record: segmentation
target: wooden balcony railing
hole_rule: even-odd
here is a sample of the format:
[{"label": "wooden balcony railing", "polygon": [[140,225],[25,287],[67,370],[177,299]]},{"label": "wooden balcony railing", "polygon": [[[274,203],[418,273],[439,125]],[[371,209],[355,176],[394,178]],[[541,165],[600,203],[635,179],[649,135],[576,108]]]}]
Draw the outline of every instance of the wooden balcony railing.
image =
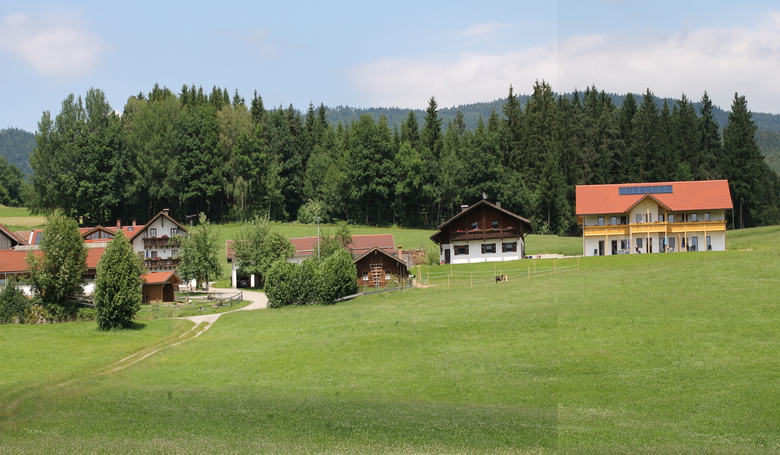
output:
[{"label": "wooden balcony railing", "polygon": [[178,247],[182,244],[179,238],[173,237],[153,237],[149,238],[143,238],[144,244],[145,247],[166,248],[174,248]]},{"label": "wooden balcony railing", "polygon": [[144,260],[144,266],[148,269],[152,269],[166,267],[178,267],[181,261],[180,258],[156,259],[152,258],[148,258]]},{"label": "wooden balcony railing", "polygon": [[517,238],[519,235],[519,230],[512,227],[513,228],[475,230],[459,231],[453,231],[450,233],[451,241],[487,240],[492,239]]},{"label": "wooden balcony railing", "polygon": [[645,233],[674,233],[697,232],[707,232],[726,231],[726,221],[708,221],[706,222],[677,222],[673,223],[663,222],[641,223],[634,223],[623,225],[583,226],[583,232],[585,236],[628,236],[630,233],[634,235]]}]

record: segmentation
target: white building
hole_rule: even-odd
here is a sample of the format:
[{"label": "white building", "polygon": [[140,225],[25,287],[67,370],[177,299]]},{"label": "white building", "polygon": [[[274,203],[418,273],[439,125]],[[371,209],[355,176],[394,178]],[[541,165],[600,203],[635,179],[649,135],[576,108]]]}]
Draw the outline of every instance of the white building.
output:
[{"label": "white building", "polygon": [[517,260],[523,258],[525,254],[524,238],[532,231],[530,221],[513,213],[501,208],[500,204],[495,205],[484,199],[470,207],[462,206],[460,213],[440,225],[437,232],[430,237],[432,241],[440,246],[440,263],[452,264]]},{"label": "white building", "polygon": [[178,235],[187,233],[187,229],[170,217],[167,210],[163,210],[156,215],[144,226],[133,226],[131,231],[127,226],[123,228],[126,236],[129,240],[133,249],[143,261],[149,272],[176,271],[180,263],[179,252],[181,245]]},{"label": "white building", "polygon": [[733,208],[727,180],[702,181],[595,185],[576,186],[576,210],[579,224],[583,227],[583,252],[584,256],[691,251],[726,251],[726,211]]}]

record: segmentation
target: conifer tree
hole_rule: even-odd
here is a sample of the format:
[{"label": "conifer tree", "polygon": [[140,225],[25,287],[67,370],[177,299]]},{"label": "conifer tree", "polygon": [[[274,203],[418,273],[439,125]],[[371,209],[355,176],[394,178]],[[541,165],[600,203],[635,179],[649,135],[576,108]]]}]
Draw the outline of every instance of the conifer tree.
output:
[{"label": "conifer tree", "polygon": [[139,261],[124,233],[120,229],[109,243],[98,265],[94,296],[97,313],[96,320],[100,330],[124,329],[130,327],[142,301]]},{"label": "conifer tree", "polygon": [[713,115],[713,105],[706,91],[701,100],[700,117],[698,121],[699,153],[698,167],[693,169],[695,178],[699,180],[707,180],[721,178],[718,163],[722,158],[723,153],[722,142],[718,124]]}]

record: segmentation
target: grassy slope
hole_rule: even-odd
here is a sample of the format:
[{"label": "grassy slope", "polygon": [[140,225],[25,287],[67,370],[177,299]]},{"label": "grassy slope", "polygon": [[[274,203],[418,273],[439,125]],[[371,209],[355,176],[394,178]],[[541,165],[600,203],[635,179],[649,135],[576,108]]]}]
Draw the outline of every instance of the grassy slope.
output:
[{"label": "grassy slope", "polygon": [[[548,449],[563,453],[774,453],[780,448],[778,377],[780,318],[776,296],[780,280],[780,227],[728,233],[730,248],[753,248],[749,251],[584,258],[579,271],[454,290],[432,289],[371,296],[328,307],[293,308],[226,315],[208,332],[193,341],[165,350],[122,372],[100,377],[90,376],[66,386],[40,390],[8,412],[4,407],[0,424],[0,446],[8,453],[39,452],[56,446],[61,452],[132,453],[298,452],[513,453]],[[15,359],[36,358],[45,346],[69,346],[76,335],[94,336],[94,326],[75,324],[25,329],[40,335],[30,342],[17,331],[25,327],[0,327],[3,347],[12,339],[19,346],[0,361],[1,370],[24,367],[22,375],[43,384],[75,376],[79,361],[91,368],[110,359],[83,348],[59,353],[73,370],[66,375],[40,361],[28,366]],[[0,397],[16,385],[2,383]]]},{"label": "grassy slope", "polygon": [[17,207],[8,207],[0,204],[0,222],[12,231],[29,229],[32,227],[37,227],[41,226],[46,222],[44,217],[30,215],[30,214],[27,208]]}]

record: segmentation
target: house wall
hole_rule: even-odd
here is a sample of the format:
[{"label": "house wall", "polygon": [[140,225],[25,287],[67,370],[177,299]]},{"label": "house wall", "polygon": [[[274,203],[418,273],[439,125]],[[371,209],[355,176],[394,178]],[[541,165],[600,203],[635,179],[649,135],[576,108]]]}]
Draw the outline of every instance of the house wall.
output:
[{"label": "house wall", "polygon": [[388,285],[395,285],[395,279],[408,278],[408,271],[406,266],[380,253],[375,253],[363,258],[359,261],[355,263],[357,271],[357,281],[358,287],[375,287],[376,284],[373,279],[370,267],[372,263],[382,263],[382,269],[384,273],[380,274],[379,283],[379,287],[384,287]]},{"label": "house wall", "polygon": [[[164,235],[170,238],[179,233],[178,226],[164,216],[160,216],[151,223],[144,226],[141,232],[132,242],[133,250],[141,257],[145,260],[146,267],[151,271],[162,271],[175,270],[178,269],[180,244],[167,244],[162,239]],[[151,245],[145,243],[144,238],[155,238],[159,239],[159,243]],[[156,256],[159,262],[151,261],[151,259]],[[127,235],[133,235],[128,232]]]},{"label": "house wall", "polygon": [[[705,210],[669,212],[649,199],[635,206],[628,214],[587,215],[583,217],[584,226],[599,226],[598,217],[604,217],[604,226],[612,225],[611,218],[615,215],[620,226],[620,216],[629,216],[623,234],[583,236],[583,255],[588,256],[599,255],[599,241],[604,241],[603,255],[612,255],[612,241],[617,241],[617,249],[622,250],[623,242],[631,246],[627,249],[629,254],[692,251],[694,237],[698,241],[697,251],[707,251],[707,237],[710,236],[711,251],[726,251],[725,210]],[[674,249],[671,250],[670,239],[674,238]],[[705,224],[707,214],[709,212],[709,222]],[[663,222],[659,221],[659,215],[663,216]],[[641,239],[641,248],[636,240]],[[674,221],[669,223],[671,214]],[[637,216],[642,220],[637,223]],[[661,251],[664,244],[666,251]],[[647,232],[651,230],[662,232]]]},{"label": "house wall", "polygon": [[[474,240],[441,245],[440,250],[440,262],[445,262],[445,250],[450,249],[450,262],[453,264],[459,264],[485,262],[496,262],[518,260],[523,258],[524,246],[524,242],[522,238],[507,238],[503,239]],[[516,247],[517,251],[509,252],[503,252],[502,243],[516,243]],[[496,249],[496,253],[482,253],[482,246],[485,244],[495,244]],[[455,254],[457,246],[468,246],[468,254]]]}]

